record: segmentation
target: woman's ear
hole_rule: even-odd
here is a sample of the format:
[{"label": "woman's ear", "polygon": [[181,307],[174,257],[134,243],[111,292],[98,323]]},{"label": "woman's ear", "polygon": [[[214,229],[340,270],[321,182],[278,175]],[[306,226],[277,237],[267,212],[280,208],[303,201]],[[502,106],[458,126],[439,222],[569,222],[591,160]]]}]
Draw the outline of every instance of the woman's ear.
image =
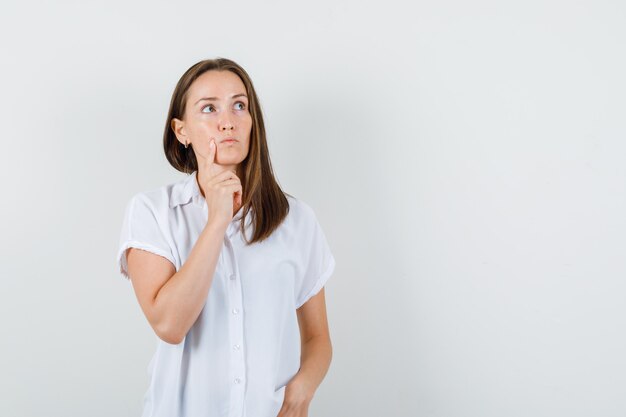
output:
[{"label": "woman's ear", "polygon": [[176,136],[178,141],[182,144],[184,145],[189,143],[190,142],[186,135],[185,126],[184,127],[184,122],[176,118],[172,118],[170,125]]}]

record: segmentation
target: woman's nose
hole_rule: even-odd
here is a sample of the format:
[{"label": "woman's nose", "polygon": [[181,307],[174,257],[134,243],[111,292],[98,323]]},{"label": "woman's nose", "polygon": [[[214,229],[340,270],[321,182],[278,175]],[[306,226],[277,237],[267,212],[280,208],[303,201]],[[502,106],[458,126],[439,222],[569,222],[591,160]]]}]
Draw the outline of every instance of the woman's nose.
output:
[{"label": "woman's nose", "polygon": [[219,129],[220,131],[229,129],[232,130],[234,129],[234,126],[230,118],[224,118],[219,124]]}]

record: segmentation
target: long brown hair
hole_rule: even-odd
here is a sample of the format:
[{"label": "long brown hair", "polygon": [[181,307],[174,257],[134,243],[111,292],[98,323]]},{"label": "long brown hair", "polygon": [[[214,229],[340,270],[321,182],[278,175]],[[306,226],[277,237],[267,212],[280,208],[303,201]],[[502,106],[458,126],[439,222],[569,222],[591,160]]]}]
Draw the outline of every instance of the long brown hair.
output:
[{"label": "long brown hair", "polygon": [[286,216],[289,210],[289,204],[285,195],[291,195],[282,191],[274,176],[269,155],[261,107],[251,79],[245,70],[234,61],[224,58],[217,58],[198,62],[189,68],[179,80],[173,92],[164,131],[163,142],[165,155],[169,163],[178,171],[190,174],[198,169],[196,155],[191,146],[185,148],[177,139],[171,125],[173,117],[182,120],[185,113],[188,91],[192,83],[203,73],[213,70],[228,70],[239,76],[245,86],[249,101],[249,109],[252,121],[248,156],[242,161],[239,170],[242,174],[240,178],[243,190],[242,203],[243,216],[240,223],[240,227],[243,233],[246,218],[252,208],[252,222],[255,231],[252,238],[249,242],[244,234],[244,238],[248,244],[259,242],[270,236]]}]

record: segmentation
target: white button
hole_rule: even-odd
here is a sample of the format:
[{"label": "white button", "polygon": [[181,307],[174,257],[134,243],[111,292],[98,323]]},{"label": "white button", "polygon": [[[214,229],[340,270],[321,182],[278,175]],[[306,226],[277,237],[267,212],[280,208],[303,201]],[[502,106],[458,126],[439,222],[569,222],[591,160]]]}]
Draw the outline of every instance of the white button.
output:
[{"label": "white button", "polygon": [[241,345],[238,344],[234,345],[234,349],[237,350],[241,349],[240,348],[240,346]]},{"label": "white button", "polygon": [[234,380],[235,384],[239,384],[241,382],[240,378],[237,378]]},{"label": "white button", "polygon": [[236,308],[235,307],[232,311],[233,314],[238,314],[239,310]]},{"label": "white button", "polygon": [[235,274],[231,274],[230,277],[231,280],[235,280],[235,276],[236,278]]}]

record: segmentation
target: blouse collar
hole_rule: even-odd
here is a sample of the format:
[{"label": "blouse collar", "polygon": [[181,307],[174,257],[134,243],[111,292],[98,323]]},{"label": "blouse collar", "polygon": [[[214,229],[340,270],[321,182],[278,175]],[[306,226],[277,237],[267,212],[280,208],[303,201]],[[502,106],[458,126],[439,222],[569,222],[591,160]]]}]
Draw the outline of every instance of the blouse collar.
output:
[{"label": "blouse collar", "polygon": [[203,202],[199,200],[203,199],[197,181],[197,171],[194,171],[182,181],[174,185],[170,198],[170,208],[189,203],[193,199],[194,204],[202,206]]}]

